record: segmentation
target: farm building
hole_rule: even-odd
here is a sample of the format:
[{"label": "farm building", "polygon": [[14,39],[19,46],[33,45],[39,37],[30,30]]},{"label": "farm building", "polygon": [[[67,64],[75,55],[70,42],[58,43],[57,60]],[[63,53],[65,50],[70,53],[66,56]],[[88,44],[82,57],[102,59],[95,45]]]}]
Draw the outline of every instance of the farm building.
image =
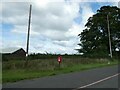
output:
[{"label": "farm building", "polygon": [[2,56],[3,62],[5,60],[18,59],[25,59],[26,55],[26,53],[24,49],[22,48],[11,48],[7,49],[3,49],[2,52]]}]

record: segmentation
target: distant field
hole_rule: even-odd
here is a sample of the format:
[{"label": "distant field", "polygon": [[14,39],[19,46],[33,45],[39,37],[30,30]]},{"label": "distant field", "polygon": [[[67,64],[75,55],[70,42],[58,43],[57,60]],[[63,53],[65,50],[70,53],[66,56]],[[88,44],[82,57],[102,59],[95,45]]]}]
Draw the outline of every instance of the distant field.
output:
[{"label": "distant field", "polygon": [[118,61],[116,60],[110,61],[110,64],[108,64],[109,60],[107,59],[93,59],[83,58],[67,57],[63,57],[63,59],[60,67],[59,69],[59,65],[56,58],[49,59],[45,59],[29,60],[28,65],[29,66],[25,67],[24,66],[25,61],[23,60],[12,60],[3,62],[3,66],[2,67],[3,71],[2,78],[3,83],[9,82],[13,82],[25,79],[29,79],[36,78],[40,77],[49,76],[65,73],[73,72],[77,71],[86,70],[88,69],[102,67],[107,66],[114,65],[118,64]]}]

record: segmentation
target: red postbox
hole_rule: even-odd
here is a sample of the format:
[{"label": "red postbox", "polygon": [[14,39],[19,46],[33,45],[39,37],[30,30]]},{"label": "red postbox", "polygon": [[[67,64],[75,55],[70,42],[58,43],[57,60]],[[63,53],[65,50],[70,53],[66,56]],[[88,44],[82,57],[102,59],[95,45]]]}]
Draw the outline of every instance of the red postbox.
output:
[{"label": "red postbox", "polygon": [[58,62],[61,63],[62,61],[62,56],[58,56]]},{"label": "red postbox", "polygon": [[62,56],[58,56],[59,67],[60,69],[60,64],[62,61]]}]

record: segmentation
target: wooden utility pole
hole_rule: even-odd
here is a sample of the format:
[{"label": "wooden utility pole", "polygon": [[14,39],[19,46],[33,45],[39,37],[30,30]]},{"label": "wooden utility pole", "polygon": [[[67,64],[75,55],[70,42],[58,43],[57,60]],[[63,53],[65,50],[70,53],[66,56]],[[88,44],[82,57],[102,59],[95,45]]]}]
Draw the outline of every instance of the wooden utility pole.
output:
[{"label": "wooden utility pole", "polygon": [[112,53],[111,44],[110,33],[109,22],[109,18],[107,14],[107,18],[108,28],[108,33],[109,43],[110,55],[111,59],[112,57]]},{"label": "wooden utility pole", "polygon": [[31,15],[32,5],[30,5],[29,14],[29,15],[28,28],[27,38],[27,42],[26,53],[26,65],[27,63],[28,60],[27,60],[29,48],[29,43],[30,31],[30,27],[31,19]]}]

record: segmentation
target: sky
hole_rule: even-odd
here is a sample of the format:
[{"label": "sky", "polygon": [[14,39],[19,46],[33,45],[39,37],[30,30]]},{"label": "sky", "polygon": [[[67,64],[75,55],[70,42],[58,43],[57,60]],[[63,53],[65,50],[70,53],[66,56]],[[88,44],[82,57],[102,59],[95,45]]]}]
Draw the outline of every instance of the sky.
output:
[{"label": "sky", "polygon": [[103,0],[76,0],[27,0],[23,0],[25,1],[19,0],[10,0],[8,3],[8,0],[3,0],[0,4],[0,29],[0,33],[2,37],[0,37],[0,49],[20,48],[22,48],[26,51],[27,32],[28,24],[28,19],[29,7],[31,3],[32,5],[32,14],[31,21],[30,38],[29,49],[29,53],[46,53],[46,52],[54,54],[78,54],[78,52],[74,49],[78,49],[80,48],[77,44],[81,42],[78,36],[85,28],[84,26],[87,22],[88,18],[95,14],[100,7],[107,5],[114,6],[118,6],[118,1],[120,0],[113,1],[115,0],[106,0],[106,2]]}]

